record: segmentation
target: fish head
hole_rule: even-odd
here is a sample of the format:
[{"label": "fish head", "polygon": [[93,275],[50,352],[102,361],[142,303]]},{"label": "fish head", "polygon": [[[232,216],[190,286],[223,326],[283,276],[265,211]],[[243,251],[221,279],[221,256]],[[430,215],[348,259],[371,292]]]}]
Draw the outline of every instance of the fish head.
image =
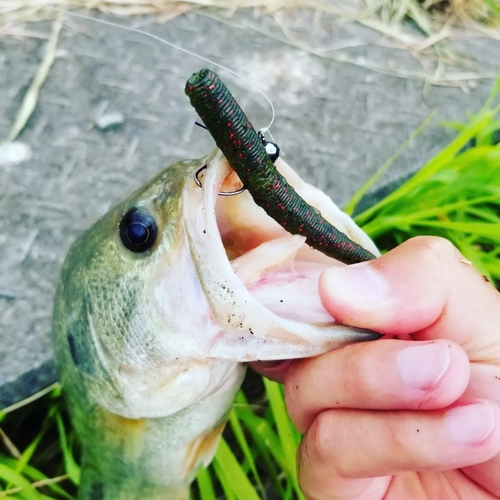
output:
[{"label": "fish head", "polygon": [[[64,384],[77,383],[96,404],[110,412],[128,418],[153,418],[176,414],[216,394],[224,394],[227,410],[242,379],[244,362],[313,356],[343,344],[375,338],[373,333],[340,325],[323,309],[317,291],[319,275],[329,266],[341,264],[308,247],[303,236],[289,234],[254,203],[249,192],[229,197],[218,196],[220,192],[237,189],[238,180],[220,151],[216,150],[200,160],[179,162],[169,167],[113,209],[77,239],[65,260],[57,291],[54,316],[55,349]],[[276,165],[298,193],[335,225],[364,247],[375,253],[376,249],[368,237],[320,191],[301,180],[285,162],[278,160]],[[194,173],[202,172],[202,188],[195,182]]]}]

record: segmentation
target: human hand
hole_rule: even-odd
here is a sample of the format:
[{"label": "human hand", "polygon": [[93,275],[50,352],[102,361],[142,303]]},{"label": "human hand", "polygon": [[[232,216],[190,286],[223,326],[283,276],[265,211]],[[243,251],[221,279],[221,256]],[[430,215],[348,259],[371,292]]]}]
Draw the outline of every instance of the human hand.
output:
[{"label": "human hand", "polygon": [[500,294],[444,239],[423,237],[410,240],[377,260],[347,267],[333,268],[322,275],[319,287],[324,307],[341,323],[370,329],[386,334],[386,338],[373,342],[349,345],[315,358],[284,363],[276,367],[257,365],[256,370],[275,379],[284,380],[287,407],[294,424],[305,435],[298,451],[299,482],[309,500],[358,499],[403,499],[500,498]]}]

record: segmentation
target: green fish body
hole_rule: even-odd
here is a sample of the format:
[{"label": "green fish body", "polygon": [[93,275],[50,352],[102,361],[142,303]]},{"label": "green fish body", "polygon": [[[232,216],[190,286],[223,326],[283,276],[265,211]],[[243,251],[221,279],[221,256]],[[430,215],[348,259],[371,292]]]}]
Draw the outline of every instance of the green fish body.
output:
[{"label": "green fish body", "polygon": [[[219,191],[228,191],[236,181],[223,155],[218,150],[197,161],[183,161],[171,166],[115,207],[78,238],[66,257],[57,287],[53,320],[53,335],[56,359],[71,418],[83,448],[80,500],[189,499],[189,487],[199,467],[208,465],[213,457],[230,408],[244,376],[244,361],[308,357],[347,343],[375,338],[374,333],[340,326],[325,312],[315,291],[321,271],[336,262],[307,247],[302,236],[288,234],[254,204],[248,192],[228,199],[217,196]],[[349,236],[372,252],[378,253],[372,242],[325,194],[302,181],[281,159],[276,164],[297,191]],[[134,209],[147,215],[155,227],[139,226],[150,237],[148,249],[127,248],[123,241],[123,220]],[[208,165],[200,188],[192,176],[204,165]],[[312,291],[305,300],[303,289]]]}]

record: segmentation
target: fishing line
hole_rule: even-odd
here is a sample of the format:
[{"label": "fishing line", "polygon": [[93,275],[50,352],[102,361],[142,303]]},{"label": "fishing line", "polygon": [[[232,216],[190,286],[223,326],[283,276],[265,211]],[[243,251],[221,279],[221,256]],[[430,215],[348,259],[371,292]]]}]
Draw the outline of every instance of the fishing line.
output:
[{"label": "fishing line", "polygon": [[269,97],[260,89],[254,84],[246,78],[235,71],[223,65],[171,42],[151,33],[135,28],[130,27],[116,23],[92,17],[77,13],[67,11],[54,7],[46,6],[47,9],[62,13],[74,17],[82,19],[87,21],[91,21],[132,32],[138,34],[151,38],[155,40],[182,52],[204,61],[232,74],[243,81],[254,90],[263,96],[270,106],[272,113],[272,119],[268,125],[260,130],[263,134],[268,133],[274,143],[275,141],[269,130],[275,119],[275,109],[273,104]]}]

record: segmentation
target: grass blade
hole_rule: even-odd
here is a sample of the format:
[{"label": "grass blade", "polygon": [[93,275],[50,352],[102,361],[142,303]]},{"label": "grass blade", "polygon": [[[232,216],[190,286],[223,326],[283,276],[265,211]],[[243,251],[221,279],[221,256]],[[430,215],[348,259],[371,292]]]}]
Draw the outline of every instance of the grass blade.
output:
[{"label": "grass blade", "polygon": [[18,494],[20,498],[28,500],[40,500],[40,494],[33,488],[31,484],[23,475],[4,464],[0,464],[0,478],[10,484],[14,485],[19,488],[21,488],[21,490]]},{"label": "grass blade", "polygon": [[258,488],[261,492],[265,490],[264,489],[260,479],[254,459],[244,433],[243,429],[239,420],[236,412],[234,410],[230,412],[229,422],[232,430],[240,447],[246,462],[251,471]]},{"label": "grass blade", "polygon": [[297,446],[299,442],[298,438],[298,434],[293,427],[286,411],[282,390],[282,386],[265,378],[264,383],[270,406],[276,426],[282,449],[285,455],[289,477],[293,484],[299,498],[301,498],[302,494],[298,484],[296,473],[296,454]]},{"label": "grass blade", "polygon": [[[48,488],[58,495],[68,500],[75,500],[75,498],[66,492],[59,484],[59,483],[63,481],[62,477],[56,478],[50,478],[34,467],[26,465],[23,470],[24,476],[30,481],[34,483],[45,481]],[[0,463],[3,464],[11,469],[15,470],[17,466],[17,460],[0,455]]]},{"label": "grass blade", "polygon": [[239,500],[243,499],[248,500],[260,500],[259,496],[246,474],[231,450],[225,440],[221,440],[217,453],[214,460],[214,467],[220,480],[228,500],[235,499]]},{"label": "grass blade", "polygon": [[63,421],[60,413],[56,411],[55,416],[59,433],[59,437],[64,460],[65,470],[71,480],[75,485],[79,485],[80,481],[80,468],[76,462],[74,458],[71,450],[68,444],[67,436],[65,430]]},{"label": "grass blade", "polygon": [[217,499],[213,485],[211,476],[209,472],[206,468],[202,467],[198,472],[196,480],[197,482],[201,500],[217,500]]}]

